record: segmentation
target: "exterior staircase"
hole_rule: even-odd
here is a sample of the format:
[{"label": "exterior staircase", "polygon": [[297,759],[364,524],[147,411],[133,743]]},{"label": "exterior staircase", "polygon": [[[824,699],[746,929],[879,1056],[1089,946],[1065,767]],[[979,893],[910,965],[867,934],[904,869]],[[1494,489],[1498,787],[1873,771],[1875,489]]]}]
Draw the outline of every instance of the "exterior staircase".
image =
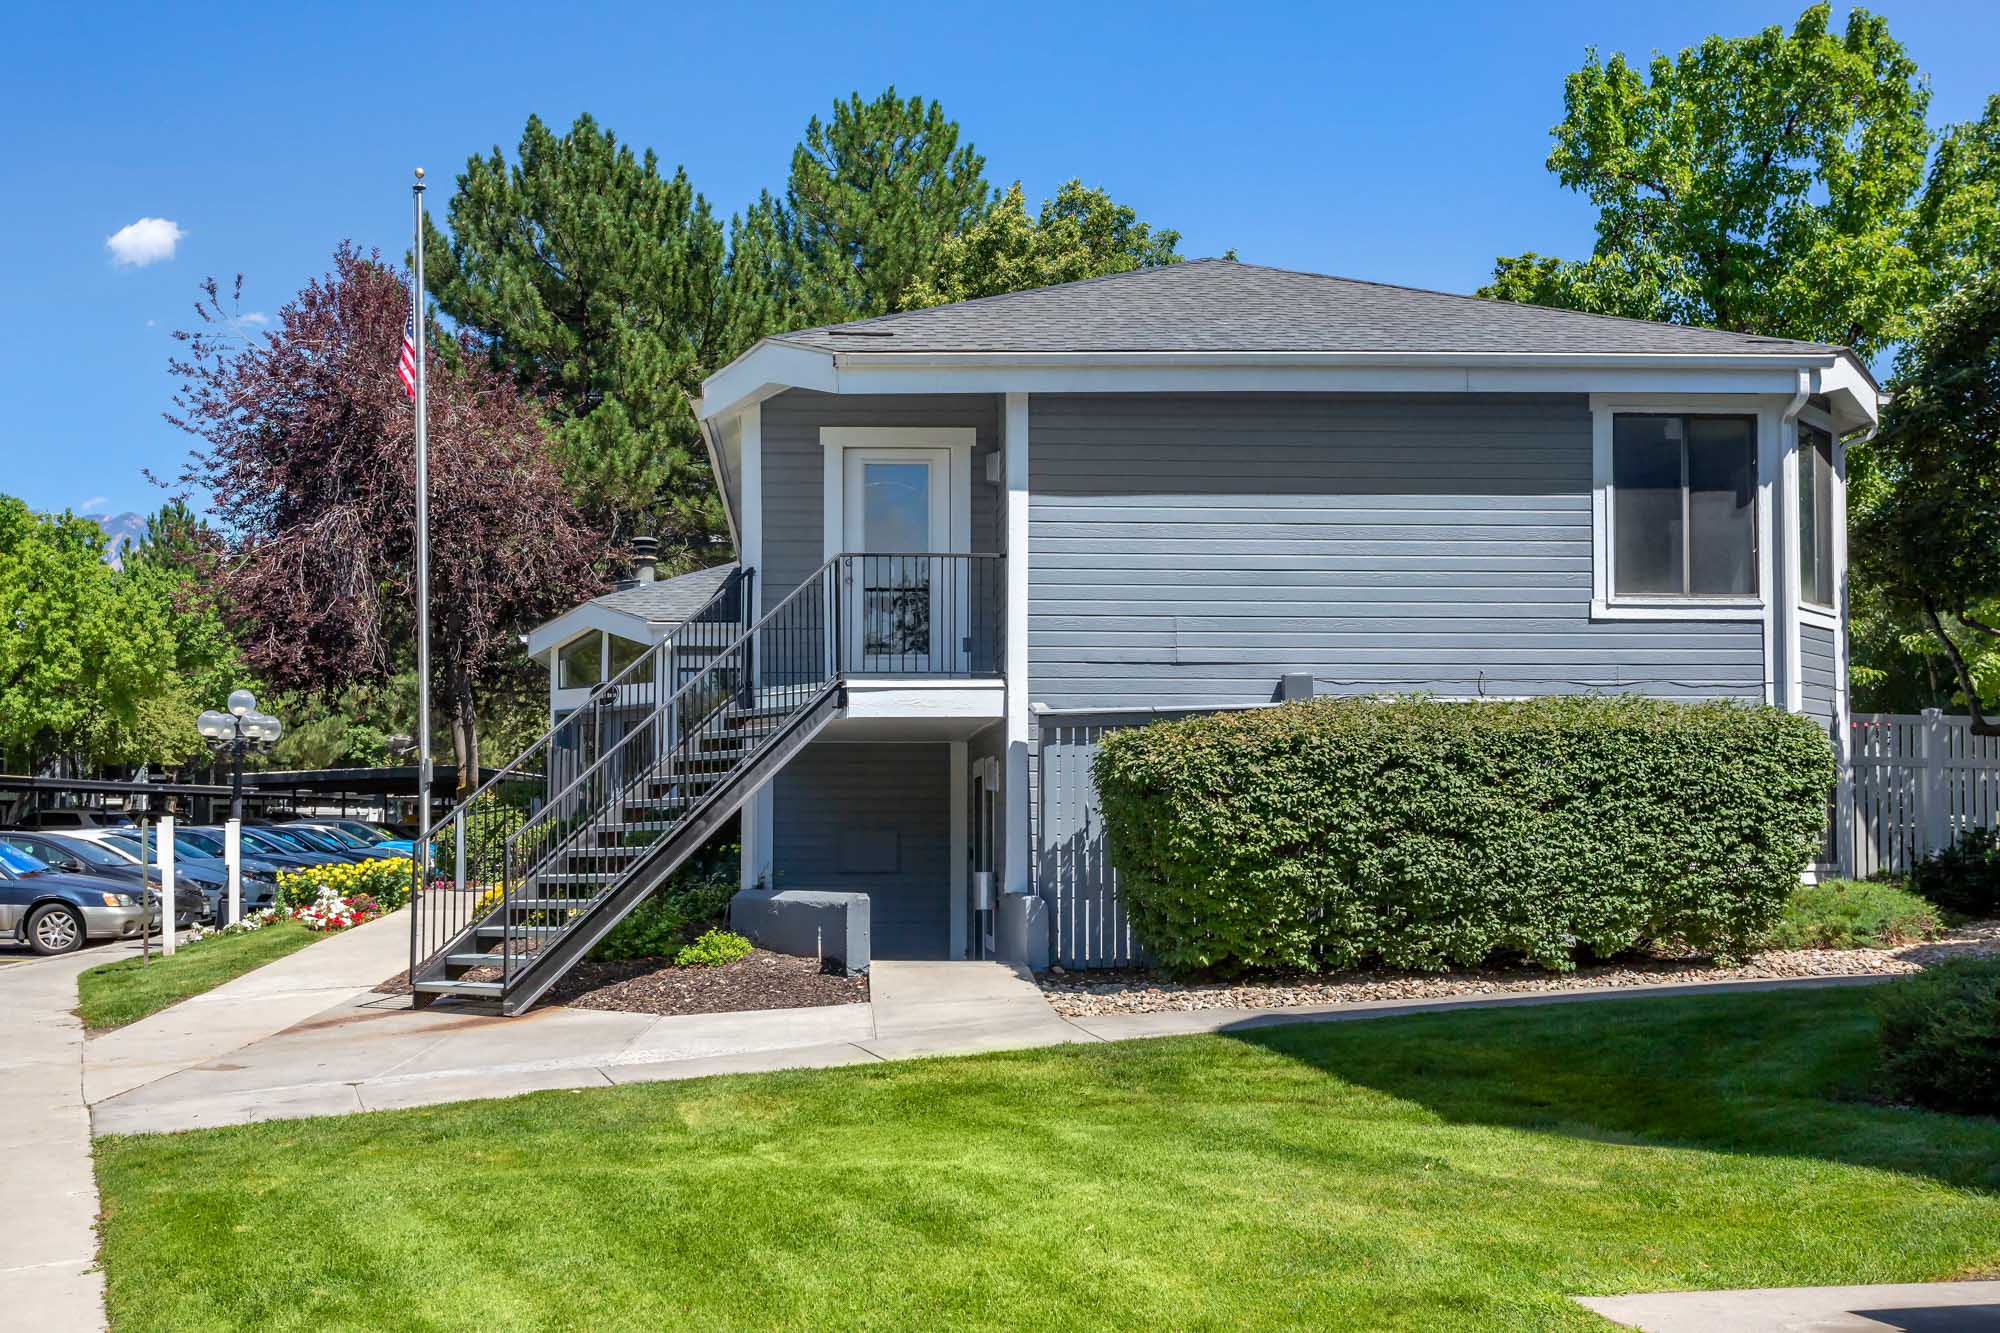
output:
[{"label": "exterior staircase", "polygon": [[410,977],[419,1007],[445,999],[495,1004],[509,1016],[526,1010],[681,865],[838,715],[845,703],[843,660],[867,648],[922,647],[888,657],[900,674],[995,674],[998,609],[964,594],[976,582],[998,587],[997,556],[897,557],[926,563],[885,575],[876,556],[839,556],[829,561],[762,617],[752,618],[755,571],[738,570],[704,608],[596,692],[435,826],[412,905]]}]

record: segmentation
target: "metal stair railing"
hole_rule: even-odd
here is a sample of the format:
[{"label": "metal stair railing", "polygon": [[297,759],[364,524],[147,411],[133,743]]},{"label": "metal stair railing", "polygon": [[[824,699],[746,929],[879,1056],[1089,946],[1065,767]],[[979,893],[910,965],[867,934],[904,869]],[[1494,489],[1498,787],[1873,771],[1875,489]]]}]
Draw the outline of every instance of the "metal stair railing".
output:
[{"label": "metal stair railing", "polygon": [[870,553],[838,555],[819,568],[666,700],[650,724],[630,730],[547,809],[573,804],[594,813],[570,822],[544,811],[508,838],[503,893],[489,920],[499,923],[501,994],[511,1013],[517,981],[543,966],[565,969],[578,953],[565,945],[559,958],[550,951],[586,922],[597,937],[616,923],[593,919],[608,900],[620,899],[615,916],[628,911],[690,851],[672,843],[720,801],[733,808],[747,795],[740,782],[862,664],[899,675],[964,676],[1000,674],[1003,570],[998,556]]},{"label": "metal stair railing", "polygon": [[[663,846],[759,759],[764,750],[840,681],[840,560],[836,557],[810,576],[664,701],[647,725],[632,728],[541,812],[506,837],[503,891],[488,918],[504,928],[498,960],[505,996],[551,947],[643,868],[655,846]],[[565,819],[562,810],[589,812]]]},{"label": "metal stair railing", "polygon": [[635,721],[654,715],[675,689],[688,659],[699,660],[735,641],[753,618],[754,570],[734,570],[708,602],[669,634],[593,689],[585,702],[560,719],[432,827],[430,843],[413,862],[410,945],[411,976],[456,946],[483,913],[480,900],[503,880],[505,839],[526,820],[551,808],[559,792],[573,786],[575,775],[592,770]]},{"label": "metal stair railing", "polygon": [[[702,666],[559,782],[550,779],[542,805],[500,839],[497,879],[479,881],[484,893],[459,892],[471,908],[428,960],[490,958],[505,1011],[514,1012],[517,989],[537,996],[681,862],[689,849],[674,845],[692,826],[705,838],[749,793],[741,779],[774,752],[779,768],[832,714],[826,706],[850,673],[967,677],[997,675],[1004,669],[1001,556],[869,553],[836,555],[732,641],[708,653]],[[479,946],[497,934],[497,957]],[[597,909],[616,898],[607,917]]]}]

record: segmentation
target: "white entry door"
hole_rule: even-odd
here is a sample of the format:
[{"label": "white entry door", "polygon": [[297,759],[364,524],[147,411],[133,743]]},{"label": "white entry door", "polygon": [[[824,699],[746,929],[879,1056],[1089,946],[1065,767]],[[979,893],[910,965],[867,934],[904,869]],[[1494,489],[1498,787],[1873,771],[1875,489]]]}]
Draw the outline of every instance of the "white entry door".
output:
[{"label": "white entry door", "polygon": [[917,674],[951,669],[959,650],[948,638],[950,618],[945,598],[959,575],[933,553],[950,551],[950,450],[919,448],[849,449],[845,451],[844,550],[855,555],[847,570],[848,656],[863,672]]}]

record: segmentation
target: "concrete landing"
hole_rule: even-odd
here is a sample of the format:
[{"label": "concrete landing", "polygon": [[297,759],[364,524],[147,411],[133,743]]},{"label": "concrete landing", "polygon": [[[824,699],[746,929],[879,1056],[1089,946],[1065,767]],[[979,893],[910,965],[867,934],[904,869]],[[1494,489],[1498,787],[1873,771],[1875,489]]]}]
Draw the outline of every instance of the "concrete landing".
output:
[{"label": "concrete landing", "polygon": [[1708,1333],[1725,1329],[1735,1333],[1884,1333],[1887,1329],[1911,1333],[2000,1333],[2000,1280],[1925,1284],[1787,1288],[1735,1291],[1655,1293],[1608,1297],[1577,1298],[1580,1304],[1619,1324],[1653,1333]]},{"label": "concrete landing", "polygon": [[884,1060],[929,1054],[973,1052],[1093,1041],[1097,1038],[1063,1020],[1050,1007],[1029,971],[1022,966],[986,961],[874,961],[870,976],[871,1005],[874,1011],[875,1035],[867,1049]]}]

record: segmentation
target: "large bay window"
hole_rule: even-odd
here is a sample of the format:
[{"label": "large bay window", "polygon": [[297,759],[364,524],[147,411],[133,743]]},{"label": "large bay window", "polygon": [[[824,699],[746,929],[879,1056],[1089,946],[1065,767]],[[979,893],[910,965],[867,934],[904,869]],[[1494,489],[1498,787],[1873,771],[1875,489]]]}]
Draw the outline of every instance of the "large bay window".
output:
[{"label": "large bay window", "polygon": [[1798,437],[1798,505],[1801,601],[1831,610],[1836,603],[1833,547],[1834,529],[1833,504],[1833,439],[1827,431],[1801,422]]},{"label": "large bay window", "polygon": [[1611,588],[1614,598],[1749,598],[1757,596],[1757,431],[1754,417],[1636,413],[1618,413],[1613,422],[1611,493]]}]

